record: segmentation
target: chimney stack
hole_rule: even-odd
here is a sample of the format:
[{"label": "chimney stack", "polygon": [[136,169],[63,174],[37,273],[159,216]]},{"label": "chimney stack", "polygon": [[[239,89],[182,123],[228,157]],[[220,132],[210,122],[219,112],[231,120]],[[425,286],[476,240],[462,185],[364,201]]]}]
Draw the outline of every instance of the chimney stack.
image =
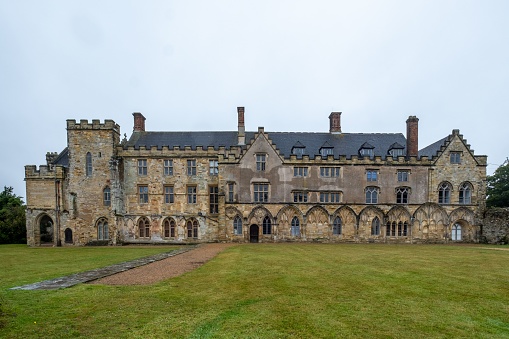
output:
[{"label": "chimney stack", "polygon": [[341,113],[343,112],[332,112],[329,117],[330,123],[330,128],[329,132],[333,134],[340,134],[341,132]]},{"label": "chimney stack", "polygon": [[238,117],[238,145],[245,145],[245,133],[244,114],[244,107],[237,107]]},{"label": "chimney stack", "polygon": [[419,119],[415,116],[409,116],[409,117],[406,122],[407,124],[407,136],[406,134],[407,140],[407,157],[413,156],[417,157],[418,155],[418,123]]},{"label": "chimney stack", "polygon": [[139,112],[135,112],[133,113],[134,119],[134,124],[133,131],[136,132],[144,132],[145,130],[145,122],[146,118],[140,113]]}]

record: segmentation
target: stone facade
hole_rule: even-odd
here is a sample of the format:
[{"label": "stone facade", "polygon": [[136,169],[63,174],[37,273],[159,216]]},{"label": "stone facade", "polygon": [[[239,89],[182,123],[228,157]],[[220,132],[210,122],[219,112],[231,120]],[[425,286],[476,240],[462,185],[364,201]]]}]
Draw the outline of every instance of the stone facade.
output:
[{"label": "stone facade", "polygon": [[407,138],[400,133],[388,134],[342,133],[340,112],[333,112],[329,117],[329,133],[266,132],[263,127],[254,132],[245,132],[243,107],[238,107],[238,131],[222,132],[145,132],[145,117],[140,113],[134,113],[134,128],[130,139],[120,140],[120,127],[112,121],[67,121],[68,146],[61,154],[48,153],[46,166],[25,166],[27,193],[27,233],[29,245],[83,245],[97,241],[105,243],[187,243],[223,241],[232,242],[346,242],[445,243],[451,241],[476,242],[481,238],[478,216],[484,208],[487,156],[476,156],[458,130],[418,152],[418,119],[412,115],[407,121]]},{"label": "stone facade", "polygon": [[491,208],[486,211],[481,221],[482,235],[481,242],[493,244],[509,244],[509,208]]}]

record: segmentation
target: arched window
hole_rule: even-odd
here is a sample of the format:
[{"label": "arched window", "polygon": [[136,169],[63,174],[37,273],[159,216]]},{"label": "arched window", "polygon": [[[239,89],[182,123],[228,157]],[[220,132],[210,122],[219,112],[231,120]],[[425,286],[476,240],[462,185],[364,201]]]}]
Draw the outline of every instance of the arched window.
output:
[{"label": "arched window", "polygon": [[453,228],[452,226],[451,240],[456,241],[461,241],[462,239],[461,225],[459,224],[454,224]]},{"label": "arched window", "polygon": [[391,222],[389,220],[386,225],[386,236],[396,236],[397,223],[395,221]]},{"label": "arched window", "polygon": [[396,188],[396,203],[401,204],[408,204],[409,187],[400,187],[398,188]]},{"label": "arched window", "polygon": [[380,235],[380,221],[378,217],[375,217],[372,221],[371,231],[371,235]]},{"label": "arched window", "polygon": [[198,238],[198,222],[196,219],[192,218],[189,220],[188,220],[186,224],[187,228],[187,237],[190,238]]},{"label": "arched window", "polygon": [[64,232],[65,239],[65,243],[72,243],[73,241],[72,230],[70,228],[66,228]]},{"label": "arched window", "polygon": [[291,236],[297,237],[300,236],[300,224],[299,220],[295,215],[292,219],[291,224]]},{"label": "arched window", "polygon": [[100,240],[109,240],[109,236],[108,221],[106,218],[100,218],[97,222],[97,239]]},{"label": "arched window", "polygon": [[90,152],[89,151],[86,155],[86,176],[91,176],[92,174],[92,156]]},{"label": "arched window", "polygon": [[233,223],[234,229],[234,234],[237,235],[242,235],[242,219],[238,216],[236,216]]},{"label": "arched window", "polygon": [[263,232],[263,234],[271,234],[271,221],[269,217],[267,215],[263,220],[262,228]]},{"label": "arched window", "polygon": [[459,203],[462,204],[471,204],[471,196],[472,188],[470,184],[468,183],[464,183],[460,186],[459,193]]},{"label": "arched window", "polygon": [[341,235],[342,233],[342,222],[341,218],[337,216],[334,220],[333,223],[333,235]]},{"label": "arched window", "polygon": [[371,204],[376,204],[378,201],[378,188],[376,187],[367,187],[365,191],[366,193],[366,203]]},{"label": "arched window", "polygon": [[111,192],[109,187],[105,187],[103,191],[103,202],[104,206],[110,206],[111,204]]},{"label": "arched window", "polygon": [[150,223],[148,219],[144,217],[143,217],[139,219],[138,224],[139,230],[139,234],[140,238],[149,238],[150,236]]},{"label": "arched window", "polygon": [[175,230],[176,224],[174,219],[172,218],[166,218],[163,223],[164,235],[165,238],[171,238],[175,237]]},{"label": "arched window", "polygon": [[449,183],[445,182],[440,184],[439,189],[438,203],[441,204],[448,204],[450,203],[450,199],[451,187]]}]

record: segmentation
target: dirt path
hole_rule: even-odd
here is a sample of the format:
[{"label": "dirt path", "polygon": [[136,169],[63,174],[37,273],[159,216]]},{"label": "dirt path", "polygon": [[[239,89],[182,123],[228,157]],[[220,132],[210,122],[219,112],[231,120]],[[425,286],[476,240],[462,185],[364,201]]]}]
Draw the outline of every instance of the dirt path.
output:
[{"label": "dirt path", "polygon": [[92,284],[123,285],[148,285],[166,279],[178,276],[199,267],[225,249],[235,244],[228,243],[215,243],[213,244],[203,244],[192,250],[181,254],[146,265],[90,282]]}]

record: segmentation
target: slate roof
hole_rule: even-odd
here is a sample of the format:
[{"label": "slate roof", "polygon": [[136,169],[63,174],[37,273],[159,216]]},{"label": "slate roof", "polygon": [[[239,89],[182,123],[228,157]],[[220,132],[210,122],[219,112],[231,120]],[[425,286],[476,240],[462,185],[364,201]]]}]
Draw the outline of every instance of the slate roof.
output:
[{"label": "slate roof", "polygon": [[[320,154],[320,149],[325,145],[330,145],[333,149],[334,158],[338,158],[341,154],[348,158],[359,155],[359,149],[366,143],[374,147],[374,155],[384,158],[388,155],[389,148],[394,144],[406,145],[406,139],[402,133],[344,133],[340,134],[299,132],[266,132],[276,147],[285,158],[289,158],[292,153],[292,148],[299,144],[305,146],[304,153],[312,159]],[[175,147],[183,148],[189,145],[193,150],[198,146],[206,147],[211,146],[217,150],[221,145],[228,149],[237,145],[237,131],[216,132],[134,132],[124,148],[131,146],[137,149],[141,146],[149,147],[155,146],[159,149],[166,145],[171,149]],[[246,132],[246,144],[254,138],[255,132]]]},{"label": "slate roof", "polygon": [[61,165],[65,167],[68,167],[69,165],[69,154],[67,146],[57,157],[53,162],[54,165]]},{"label": "slate roof", "polygon": [[420,150],[419,149],[418,155],[419,157],[426,156],[430,158],[437,155],[437,152],[440,150],[441,146],[445,145],[446,140],[447,142],[448,137],[445,137],[426,147]]}]

